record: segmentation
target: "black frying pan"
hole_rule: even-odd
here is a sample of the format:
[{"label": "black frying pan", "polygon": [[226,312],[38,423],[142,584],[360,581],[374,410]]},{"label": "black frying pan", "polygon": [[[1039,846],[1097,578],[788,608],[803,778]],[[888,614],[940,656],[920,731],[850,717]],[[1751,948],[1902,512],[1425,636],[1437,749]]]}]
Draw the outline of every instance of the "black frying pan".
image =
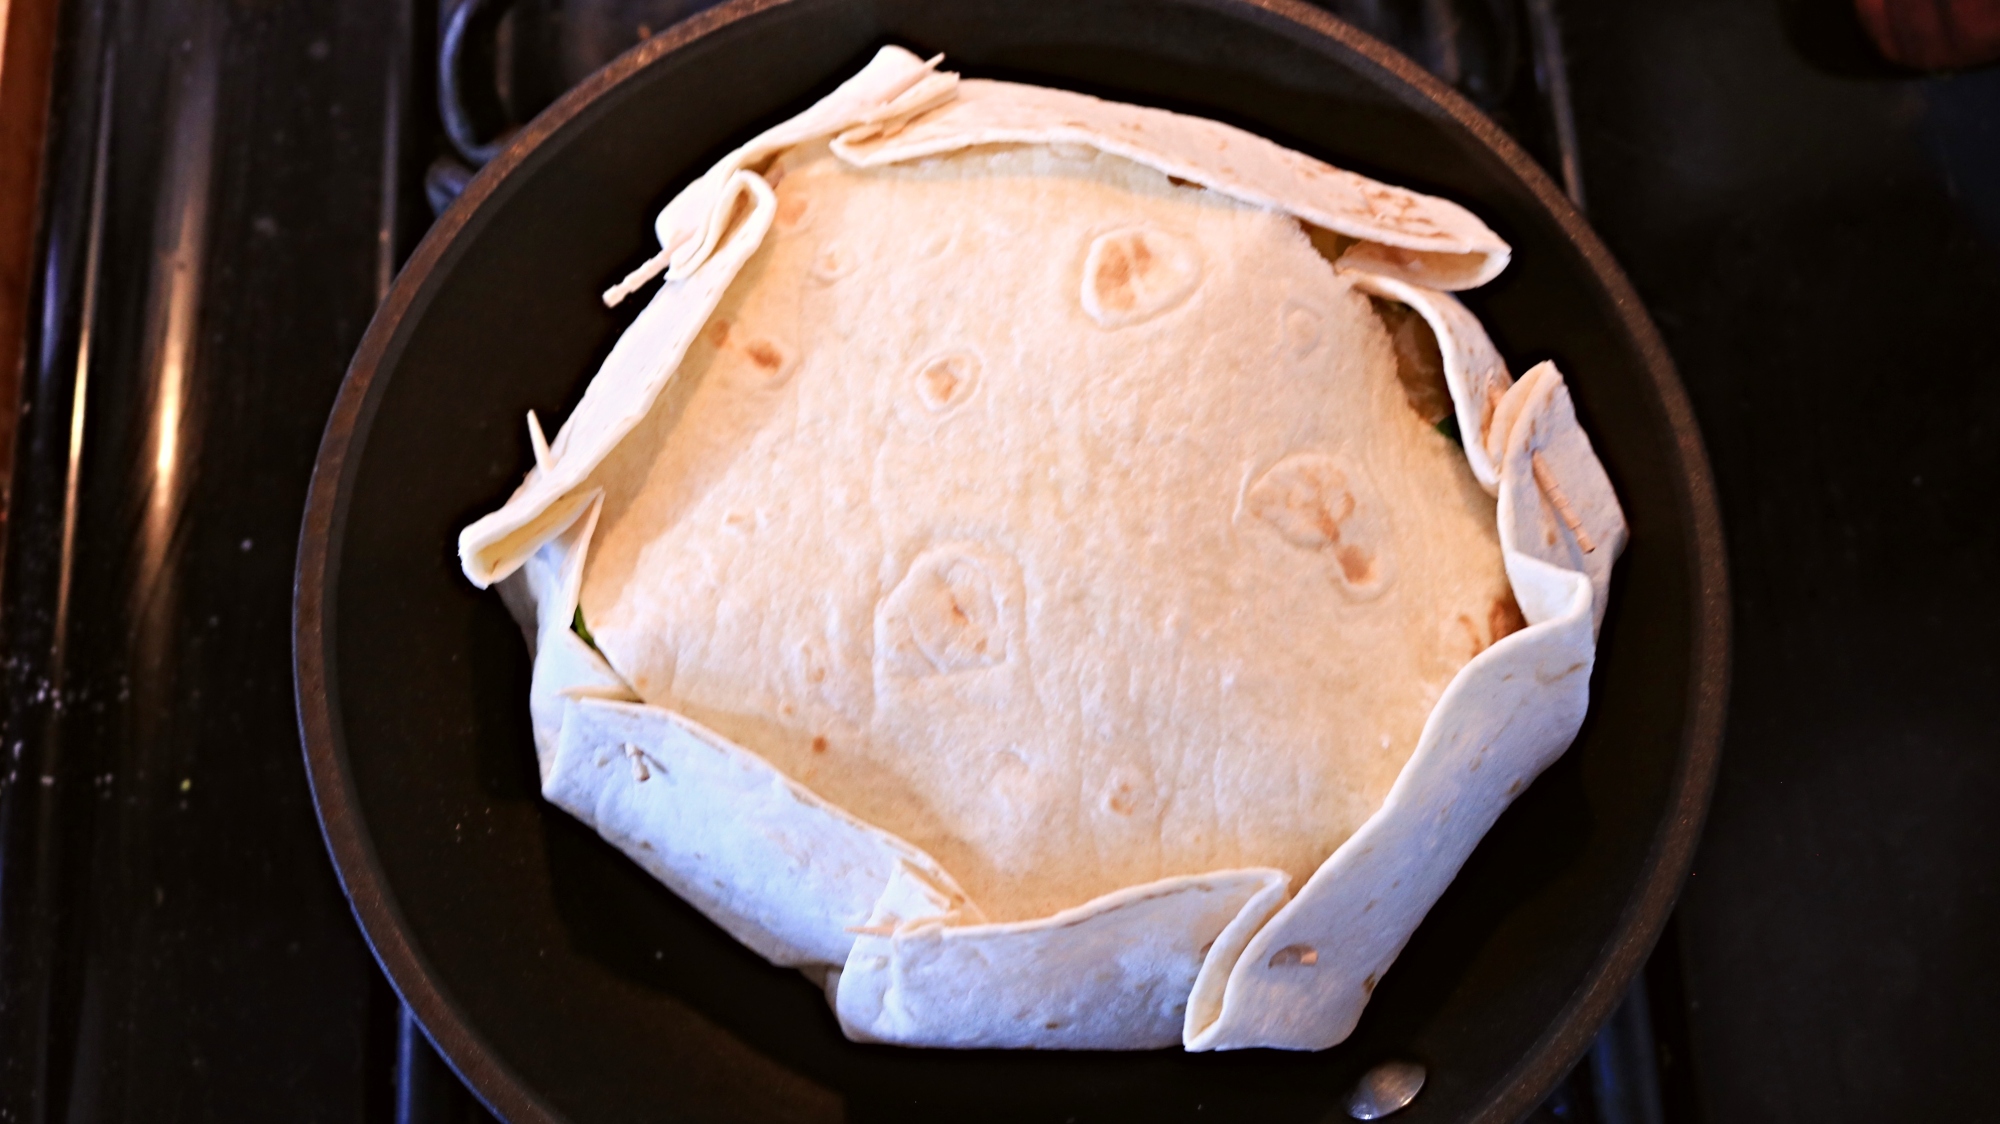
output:
[{"label": "black frying pan", "polygon": [[[741,0],[654,37],[588,80],[523,130],[426,237],[367,332],[326,431],[303,529],[296,599],[297,698],[316,801],[336,865],[378,959],[452,1065],[510,1121],[745,1120],[1328,1120],[1359,1071],[1392,1054],[1423,1061],[1431,1080],[1403,1120],[1510,1122],[1531,1107],[1579,1055],[1652,946],[1686,871],[1716,763],[1726,678],[1727,598],[1719,523],[1700,442],[1669,360],[1624,276],[1547,178],[1494,125],[1397,54],[1309,7],[1280,0]],[[821,995],[797,973],[769,967],[538,795],[526,711],[528,655],[500,604],[461,580],[452,550],[456,529],[504,499],[529,461],[523,412],[560,419],[640,300],[607,312],[595,294],[648,254],[651,217],[676,188],[750,132],[799,110],[889,41],[945,53],[961,72],[1042,82],[1227,120],[1351,169],[1467,203],[1515,246],[1514,266],[1468,299],[1517,371],[1544,357],[1558,360],[1626,508],[1633,531],[1601,642],[1591,714],[1577,743],[1495,826],[1389,973],[1351,1040],[1319,1054],[945,1052],[859,1046],[842,1039]]]}]

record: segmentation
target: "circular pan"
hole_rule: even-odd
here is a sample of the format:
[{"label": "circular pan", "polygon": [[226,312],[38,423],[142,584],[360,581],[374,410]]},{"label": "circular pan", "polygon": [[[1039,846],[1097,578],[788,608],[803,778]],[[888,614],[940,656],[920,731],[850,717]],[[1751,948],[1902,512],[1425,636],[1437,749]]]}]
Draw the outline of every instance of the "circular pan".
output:
[{"label": "circular pan", "polygon": [[[1108,1118],[1322,1120],[1372,1060],[1411,1056],[1432,1074],[1407,1121],[1514,1121],[1532,1107],[1578,1057],[1652,948],[1687,871],[1717,764],[1727,683],[1728,599],[1719,518],[1698,433],[1667,353],[1620,269],[1542,171],[1497,127],[1405,58],[1317,10],[1284,0],[956,0],[737,0],[655,36],[590,78],[524,129],[424,239],[366,333],[326,428],[302,530],[295,602],[296,681],[303,739],[321,823],[347,893],[381,965],[454,1068],[509,1121],[593,1121],[665,1114],[696,1119]],[[457,527],[506,496],[525,461],[524,409],[561,417],[624,320],[595,306],[595,291],[645,255],[653,210],[734,141],[821,94],[884,41],[944,52],[965,73],[1043,82],[1225,119],[1346,167],[1467,203],[1517,248],[1508,273],[1468,298],[1516,369],[1550,356],[1561,363],[1634,526],[1600,647],[1591,716],[1576,744],[1496,825],[1389,973],[1350,1043],[1315,1055],[1053,1054],[898,1050],[845,1043],[811,986],[743,951],[588,832],[538,801],[524,715],[526,653],[496,600],[464,586],[449,551]]]}]

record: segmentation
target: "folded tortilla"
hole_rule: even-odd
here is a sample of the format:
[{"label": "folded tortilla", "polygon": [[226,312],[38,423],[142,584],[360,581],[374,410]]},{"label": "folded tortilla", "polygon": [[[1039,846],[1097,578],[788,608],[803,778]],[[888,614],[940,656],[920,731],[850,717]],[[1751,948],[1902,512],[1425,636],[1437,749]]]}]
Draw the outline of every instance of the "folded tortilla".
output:
[{"label": "folded tortilla", "polygon": [[[1217,123],[1028,86],[960,80],[893,47],[819,105],[738,149],[666,207],[659,255],[610,297],[664,272],[663,287],[623,337],[513,500],[460,536],[467,577],[501,585],[537,653],[530,703],[546,793],[763,956],[819,975],[850,1038],[915,1045],[1074,1048],[1325,1048],[1348,1035],[1380,976],[1503,807],[1570,743],[1580,723],[1622,514],[1552,364],[1514,382],[1475,319],[1443,289],[1481,283],[1506,264],[1506,245],[1461,207],[1348,174]],[[1462,447],[1415,407],[1373,299],[1405,304],[1430,327]]]}]

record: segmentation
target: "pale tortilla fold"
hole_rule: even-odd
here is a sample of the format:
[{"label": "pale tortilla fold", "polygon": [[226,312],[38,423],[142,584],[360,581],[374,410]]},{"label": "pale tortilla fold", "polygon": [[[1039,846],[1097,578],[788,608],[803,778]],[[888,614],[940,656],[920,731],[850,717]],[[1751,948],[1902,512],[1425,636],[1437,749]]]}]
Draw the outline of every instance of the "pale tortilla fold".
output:
[{"label": "pale tortilla fold", "polygon": [[[676,198],[660,218],[664,286],[613,350],[575,412],[508,504],[460,536],[466,574],[478,585],[500,580],[536,651],[531,707],[546,797],[585,821],[745,944],[774,962],[824,972],[830,999],[849,1037],[914,1045],[1074,1048],[1324,1048],[1347,1037],[1380,976],[1503,807],[1569,744],[1582,720],[1611,565],[1626,539],[1622,513],[1551,363],[1514,382],[1476,320],[1442,289],[1482,284],[1506,264],[1506,245],[1461,207],[1345,174],[1227,126],[1038,88],[957,79],[890,48],[823,102],[742,148]],[[852,168],[881,168],[991,146],[1081,145],[1356,241],[1338,258],[1358,290],[1411,306],[1436,333],[1471,476],[1498,498],[1495,520],[1505,578],[1527,626],[1479,650],[1449,681],[1381,805],[1286,898],[1293,876],[1273,867],[1236,867],[1133,884],[1044,916],[993,923],[932,854],[826,800],[755,752],[676,712],[651,704],[571,629],[606,489],[592,474],[647,415],[772,227],[778,199],[766,177],[772,158],[831,137],[831,153]],[[1089,310],[1106,327],[1122,327],[1116,307]]]}]

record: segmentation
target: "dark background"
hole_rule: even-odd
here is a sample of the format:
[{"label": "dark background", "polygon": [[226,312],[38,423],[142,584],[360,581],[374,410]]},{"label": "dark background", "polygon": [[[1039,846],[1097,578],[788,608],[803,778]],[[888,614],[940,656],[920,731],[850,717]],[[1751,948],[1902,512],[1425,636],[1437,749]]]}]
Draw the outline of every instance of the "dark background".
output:
[{"label": "dark background", "polygon": [[[431,91],[437,12],[416,0],[307,4],[262,0],[70,0],[60,15],[0,611],[0,1121],[385,1121],[397,1116],[398,1007],[352,923],[313,821],[290,699],[289,602],[296,527],[320,430],[346,362],[395,266],[428,221],[424,175],[445,148]],[[1691,393],[1719,479],[1736,592],[1737,664],[1723,769],[1695,871],[1648,979],[1667,1120],[1734,1122],[1996,1118],[1989,1078],[2000,1064],[2000,812],[2000,565],[1993,512],[2000,472],[2000,70],[1923,77],[1881,62],[1840,4],[1799,0],[1558,3],[1575,113],[1579,177],[1590,215],[1657,319]],[[510,75],[505,99],[529,109],[574,66],[636,38],[645,5],[624,1],[563,36],[559,5],[529,6],[508,34],[586,44]],[[1558,148],[1518,95],[1478,87],[1485,70],[1464,65],[1459,80],[1555,166]],[[1431,2],[1331,4],[1388,34],[1421,24]],[[1578,1120],[1596,1111],[1582,1080],[1542,1116]]]},{"label": "dark background", "polygon": [[1720,2],[1567,7],[1582,154],[1593,222],[1632,276],[1675,356],[1705,432],[1730,539],[1737,642],[1731,718],[1714,805],[1677,920],[1698,1106],[1717,1122],[2000,1118],[1990,1085],[2000,1044],[2000,822],[2000,660],[1991,636],[1999,622],[2000,352],[1991,333],[2000,314],[2000,71],[1920,79],[1889,74],[1810,5]]}]

